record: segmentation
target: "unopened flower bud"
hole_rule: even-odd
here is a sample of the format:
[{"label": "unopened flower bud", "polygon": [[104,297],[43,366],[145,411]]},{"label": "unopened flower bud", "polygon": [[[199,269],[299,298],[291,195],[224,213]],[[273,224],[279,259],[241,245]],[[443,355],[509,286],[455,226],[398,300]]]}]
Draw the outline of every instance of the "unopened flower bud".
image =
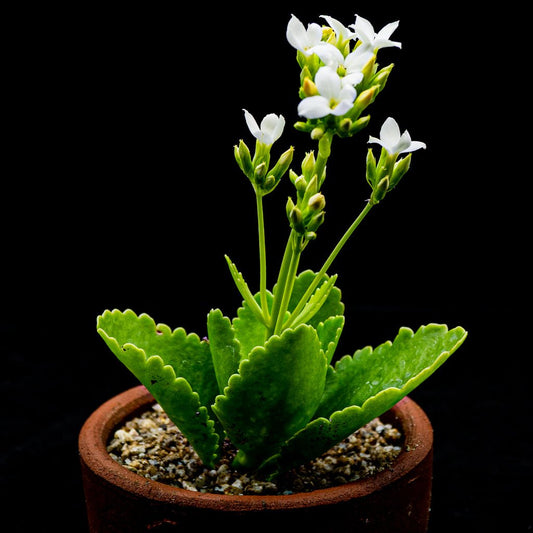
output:
[{"label": "unopened flower bud", "polygon": [[291,197],[288,197],[288,199],[286,205],[286,214],[288,219],[290,220],[290,215],[292,210],[294,209],[295,205]]},{"label": "unopened flower bud", "polygon": [[263,161],[257,166],[256,167],[254,171],[254,178],[258,183],[262,183],[267,172],[267,166],[265,162]]},{"label": "unopened flower bud", "polygon": [[247,146],[241,139],[238,147],[235,147],[234,154],[236,159],[239,166],[243,172],[247,177],[251,177],[253,173],[253,167],[251,159],[251,155],[249,150]]},{"label": "unopened flower bud", "polygon": [[317,237],[316,233],[311,231],[307,231],[305,235],[305,239],[309,241],[311,240],[315,240]]},{"label": "unopened flower bud", "polygon": [[357,97],[354,103],[354,107],[352,108],[351,115],[356,120],[364,110],[369,105],[374,101],[375,97],[379,91],[379,85],[374,85],[368,89],[361,92]]},{"label": "unopened flower bud", "polygon": [[378,184],[374,190],[371,197],[370,202],[374,205],[380,202],[385,196],[389,188],[389,176],[385,176]]},{"label": "unopened flower bud", "polygon": [[311,132],[311,137],[313,140],[317,140],[321,139],[324,134],[324,129],[320,127],[315,127]]},{"label": "unopened flower bud", "polygon": [[279,181],[273,175],[269,175],[265,180],[263,185],[262,188],[265,192],[271,192],[275,187]]},{"label": "unopened flower bud", "polygon": [[298,121],[294,124],[294,128],[298,131],[303,132],[311,132],[313,129],[313,125],[307,122]]},{"label": "unopened flower bud", "polygon": [[344,132],[348,132],[350,129],[352,125],[352,120],[349,118],[346,118],[342,119],[339,125],[340,129]]},{"label": "unopened flower bud", "polygon": [[304,232],[304,228],[302,222],[302,214],[299,208],[297,207],[293,207],[289,214],[289,220],[292,228],[296,231],[300,233]]},{"label": "unopened flower bud", "polygon": [[282,154],[273,168],[270,172],[275,179],[277,184],[279,181],[288,169],[292,161],[293,157],[294,148],[292,146]]},{"label": "unopened flower bud", "polygon": [[295,182],[299,177],[299,176],[296,172],[291,169],[289,171],[289,176],[290,180],[294,185],[295,183]]},{"label": "unopened flower bud", "polygon": [[304,93],[305,97],[315,96],[319,94],[316,84],[308,77],[307,76],[304,80],[302,87],[303,95]]},{"label": "unopened flower bud", "polygon": [[316,193],[309,199],[308,204],[309,209],[316,212],[321,211],[324,209],[325,205],[325,198],[323,194],[321,193]]},{"label": "unopened flower bud", "polygon": [[370,59],[363,67],[361,70],[364,76],[365,81],[366,80],[371,76],[373,72],[376,59],[376,55],[374,54]]},{"label": "unopened flower bud", "polygon": [[328,158],[331,152],[331,136],[327,135],[324,135],[320,138],[319,143],[319,155],[323,157],[324,158]]},{"label": "unopened flower bud", "polygon": [[378,72],[377,73],[372,80],[372,85],[377,85],[379,88],[378,92],[381,92],[385,86],[391,71],[394,65],[390,64],[389,66],[385,67]]},{"label": "unopened flower bud", "polygon": [[360,118],[354,122],[353,123],[350,129],[349,134],[352,135],[356,134],[367,126],[370,120],[370,115],[366,115],[366,116]]},{"label": "unopened flower bud", "polygon": [[401,179],[406,173],[410,169],[411,156],[410,152],[406,157],[401,159],[395,163],[394,168],[391,179],[390,188],[391,189],[396,186]]},{"label": "unopened flower bud", "polygon": [[301,166],[302,172],[306,179],[310,179],[312,174],[314,170],[315,162],[314,152],[310,150],[306,155],[303,160]]},{"label": "unopened flower bud", "polygon": [[316,231],[320,225],[324,222],[325,216],[325,211],[320,211],[319,213],[313,216],[307,224],[307,230],[310,231]]},{"label": "unopened flower bud", "polygon": [[294,185],[298,192],[305,192],[305,191],[307,187],[307,182],[304,176],[300,176],[295,180]]},{"label": "unopened flower bud", "polygon": [[375,188],[377,179],[377,174],[376,161],[375,157],[371,148],[369,148],[367,153],[366,164],[366,177],[367,181],[373,190]]}]

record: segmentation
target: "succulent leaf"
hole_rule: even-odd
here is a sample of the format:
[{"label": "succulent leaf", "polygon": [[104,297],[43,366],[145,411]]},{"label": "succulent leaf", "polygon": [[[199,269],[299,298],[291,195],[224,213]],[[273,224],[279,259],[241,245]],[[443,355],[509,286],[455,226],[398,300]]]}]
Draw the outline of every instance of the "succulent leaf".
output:
[{"label": "succulent leaf", "polygon": [[[344,305],[341,301],[341,290],[334,286],[329,292],[327,298],[324,302],[319,310],[306,322],[316,328],[321,322],[325,322],[330,316],[344,315]],[[304,294],[315,278],[317,274],[310,270],[305,270],[297,276],[289,304],[288,308],[291,313],[294,310],[301,298]],[[328,280],[329,276],[325,275],[322,284]]]},{"label": "succulent leaf", "polygon": [[290,437],[308,423],[316,410],[323,394],[327,365],[323,351],[315,329],[307,325],[302,325],[297,328],[285,330],[281,336],[272,336],[263,347],[257,347],[241,362],[238,374],[231,377],[224,394],[217,397],[213,410],[220,420],[230,439],[240,449],[235,461],[237,466],[252,468],[260,465],[264,460],[278,452],[281,445]]},{"label": "succulent leaf", "polygon": [[[466,339],[466,331],[460,327],[450,330],[444,325],[431,324],[422,327],[415,333],[408,328],[402,328],[393,343],[389,341],[374,349],[367,347],[356,352],[353,357],[346,356],[337,362],[334,369],[329,367],[324,396],[313,420],[286,443],[278,459],[278,468],[286,468],[303,463],[322,454],[362,426],[389,409],[432,374]],[[276,462],[271,459],[270,468]]]},{"label": "succulent leaf", "polygon": [[218,455],[218,443],[219,437],[215,431],[215,422],[211,417],[210,405],[216,396],[218,390],[208,342],[200,340],[196,334],[187,335],[181,327],[171,332],[169,327],[163,324],[156,324],[147,314],[137,316],[132,310],[120,311],[104,311],[98,318],[98,332],[111,350],[117,357],[151,393],[170,418],[188,438],[202,460],[207,465],[213,465]]},{"label": "succulent leaf", "polygon": [[230,376],[238,372],[240,361],[240,345],[235,336],[235,332],[230,320],[226,316],[225,318],[219,309],[211,311],[208,315],[207,325],[209,342],[217,381],[220,393],[223,393],[225,387],[227,386]]},{"label": "succulent leaf", "polygon": [[[247,358],[248,354],[257,346],[264,346],[267,336],[267,330],[262,321],[260,321],[251,309],[247,302],[243,301],[242,307],[237,310],[237,317],[233,319],[233,326],[235,331],[235,335],[239,342],[241,347],[241,358]],[[267,291],[267,306],[271,307],[273,298],[271,293]],[[257,303],[260,301],[260,295],[258,292],[254,297]]]},{"label": "succulent leaf", "polygon": [[340,338],[344,326],[345,320],[344,316],[333,316],[328,318],[325,322],[319,324],[317,328],[317,333],[327,360],[328,364],[331,362]]}]

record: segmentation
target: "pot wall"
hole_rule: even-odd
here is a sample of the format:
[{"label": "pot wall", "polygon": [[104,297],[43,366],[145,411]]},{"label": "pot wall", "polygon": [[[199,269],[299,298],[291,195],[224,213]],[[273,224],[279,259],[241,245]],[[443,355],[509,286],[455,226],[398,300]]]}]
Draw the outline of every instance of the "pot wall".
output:
[{"label": "pot wall", "polygon": [[177,488],[144,478],[127,470],[112,459],[106,451],[106,444],[113,431],[125,420],[143,411],[153,403],[153,398],[144,387],[138,386],[114,397],[94,412],[85,423],[80,433],[79,448],[90,533],[122,533],[179,531],[202,526],[216,528],[217,532],[241,532],[260,526],[281,532],[294,531],[296,527],[309,531],[332,532],[346,531],[369,532],[421,533],[427,531],[431,496],[433,436],[430,422],[420,407],[407,397],[382,416],[383,421],[399,424],[405,439],[404,448],[391,469],[365,479],[324,490],[283,496],[235,496],[198,493]]}]

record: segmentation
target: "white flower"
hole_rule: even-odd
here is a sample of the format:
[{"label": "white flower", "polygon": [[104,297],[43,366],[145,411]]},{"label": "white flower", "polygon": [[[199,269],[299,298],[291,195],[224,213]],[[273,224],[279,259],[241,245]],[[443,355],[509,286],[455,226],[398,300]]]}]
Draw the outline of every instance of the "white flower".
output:
[{"label": "white flower", "polygon": [[254,137],[265,145],[272,145],[281,135],[285,125],[285,118],[281,115],[269,114],[264,117],[259,126],[253,116],[245,109],[243,109],[247,126]]},{"label": "white flower", "polygon": [[323,18],[327,21],[329,25],[334,31],[338,39],[339,37],[343,40],[347,40],[351,39],[355,34],[352,32],[341,23],[337,20],[332,17],[325,15],[321,15],[321,18]]},{"label": "white flower", "polygon": [[292,46],[306,55],[310,55],[312,53],[310,49],[320,44],[321,42],[323,30],[321,26],[315,23],[309,24],[307,30],[299,19],[293,15],[292,15],[287,27],[286,36],[288,41]]},{"label": "white flower", "polygon": [[366,50],[374,51],[381,48],[390,47],[395,46],[401,48],[401,43],[389,39],[392,34],[397,28],[399,24],[399,21],[387,24],[376,34],[373,27],[369,21],[360,16],[356,15],[356,19],[355,24],[349,25],[354,29],[354,34],[361,42],[361,46],[364,46]]},{"label": "white flower", "polygon": [[389,117],[385,121],[381,127],[379,139],[372,136],[369,137],[369,143],[377,143],[387,150],[390,155],[414,151],[422,148],[426,148],[426,144],[419,141],[412,141],[407,129],[402,135],[397,123],[393,118]]},{"label": "white flower", "polygon": [[363,77],[362,69],[374,55],[372,51],[363,49],[365,48],[359,46],[344,59],[344,66],[346,73],[343,82],[355,85],[362,81]]},{"label": "white flower", "polygon": [[356,96],[356,90],[350,85],[342,85],[340,76],[331,67],[326,66],[319,68],[314,81],[319,94],[314,96],[309,96],[302,100],[298,106],[298,114],[309,119],[321,118],[330,114],[337,116],[343,115],[351,109]]},{"label": "white flower", "polygon": [[337,72],[340,66],[345,74],[341,77],[342,85],[356,85],[362,81],[363,77],[362,69],[373,56],[373,53],[368,50],[365,50],[359,47],[345,57],[343,55],[337,47],[329,43],[325,43],[313,48],[312,52],[316,54],[326,66],[330,67]]}]

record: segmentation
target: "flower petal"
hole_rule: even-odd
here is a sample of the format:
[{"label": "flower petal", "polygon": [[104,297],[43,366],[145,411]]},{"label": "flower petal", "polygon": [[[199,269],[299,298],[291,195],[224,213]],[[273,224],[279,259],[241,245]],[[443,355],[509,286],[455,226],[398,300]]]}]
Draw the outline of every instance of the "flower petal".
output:
[{"label": "flower petal", "polygon": [[331,67],[325,66],[319,69],[315,77],[315,81],[319,94],[326,97],[328,99],[338,99],[341,88],[341,81],[339,75]]},{"label": "flower petal", "polygon": [[261,131],[256,121],[252,115],[245,109],[243,109],[245,116],[246,123],[250,131],[255,138],[259,139],[261,136]]},{"label": "flower petal", "polygon": [[309,50],[311,52],[316,54],[321,60],[325,65],[335,69],[344,62],[344,56],[337,47],[329,43],[323,43],[316,46]]},{"label": "flower petal", "polygon": [[332,112],[329,105],[329,99],[319,95],[315,96],[308,97],[302,100],[298,106],[298,114],[307,118],[310,119],[320,118],[326,116]]},{"label": "flower petal", "polygon": [[296,17],[292,15],[287,26],[286,36],[289,43],[295,48],[303,52],[307,42],[307,32],[302,22]]},{"label": "flower petal", "polygon": [[426,150],[426,145],[424,142],[418,141],[412,141],[409,147],[401,152],[404,153],[415,151],[422,148]]},{"label": "flower petal", "polygon": [[355,24],[350,26],[354,29],[354,33],[364,44],[372,43],[375,36],[375,32],[373,27],[371,23],[366,19],[357,15],[356,14],[356,19]]},{"label": "flower petal", "polygon": [[324,15],[320,17],[325,19],[329,25],[334,31],[338,38],[340,36],[341,38],[346,40],[351,38],[354,34],[340,22],[334,18],[330,16]]},{"label": "flower petal", "polygon": [[400,130],[398,125],[396,121],[392,118],[388,117],[383,124],[380,131],[380,137],[383,142],[388,146],[393,147],[399,142],[400,138]]},{"label": "flower petal", "polygon": [[266,144],[271,144],[278,139],[281,135],[283,131],[285,124],[285,119],[281,114],[279,117],[273,113],[272,113],[265,116],[261,123],[261,131],[264,137],[263,142]]},{"label": "flower petal", "polygon": [[331,108],[330,113],[336,116],[341,116],[348,112],[352,107],[353,101],[347,100],[342,100],[341,102],[332,109]]},{"label": "flower petal", "polygon": [[385,26],[377,33],[376,38],[379,39],[388,40],[394,31],[398,28],[399,24],[399,20],[394,22],[390,23]]}]

